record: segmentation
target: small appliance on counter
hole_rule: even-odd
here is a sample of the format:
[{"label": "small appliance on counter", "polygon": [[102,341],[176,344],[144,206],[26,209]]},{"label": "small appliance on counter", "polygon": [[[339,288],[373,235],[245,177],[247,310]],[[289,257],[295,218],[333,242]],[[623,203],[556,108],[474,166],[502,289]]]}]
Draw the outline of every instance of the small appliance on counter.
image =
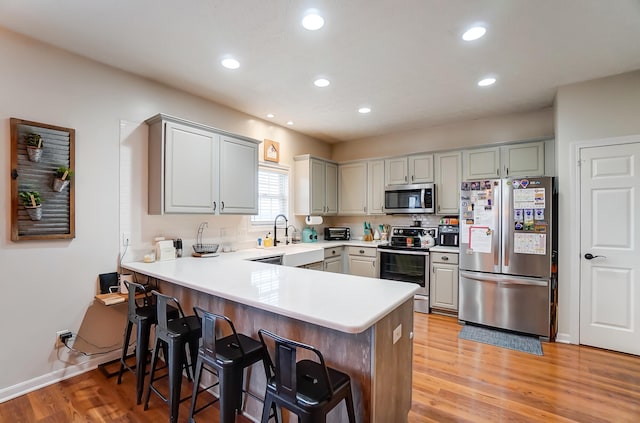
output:
[{"label": "small appliance on counter", "polygon": [[325,227],[324,232],[324,237],[325,241],[330,240],[350,240],[350,227]]},{"label": "small appliance on counter", "polygon": [[176,259],[176,250],[173,240],[160,240],[156,242],[156,250],[155,254],[157,262],[158,261],[172,260]]},{"label": "small appliance on counter", "polygon": [[459,229],[458,225],[439,225],[438,230],[438,245],[444,246],[459,247]]},{"label": "small appliance on counter", "polygon": [[317,231],[312,227],[306,227],[302,232],[302,242],[304,243],[308,243],[317,242]]}]

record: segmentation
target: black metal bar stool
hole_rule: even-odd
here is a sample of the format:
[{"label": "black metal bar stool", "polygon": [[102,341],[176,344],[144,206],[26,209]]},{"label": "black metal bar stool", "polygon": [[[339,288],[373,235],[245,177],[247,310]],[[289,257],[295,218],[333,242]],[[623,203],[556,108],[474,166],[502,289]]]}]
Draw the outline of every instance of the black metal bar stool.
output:
[{"label": "black metal bar stool", "polygon": [[[128,291],[128,312],[127,323],[125,329],[122,354],[120,361],[117,383],[121,384],[123,372],[125,368],[132,372],[136,375],[136,405],[141,403],[146,372],[146,365],[149,355],[149,343],[151,327],[157,323],[157,312],[155,304],[151,295],[145,286],[134,282],[124,281]],[[128,348],[132,331],[133,325],[137,325],[135,353],[136,357],[134,366],[129,366],[126,362]],[[172,307],[168,307],[167,312],[170,318],[174,318],[178,317],[178,310]],[[144,296],[140,299],[143,304],[139,304],[136,295],[143,292]]]},{"label": "black metal bar stool", "polygon": [[[258,333],[265,352],[265,370],[267,374],[267,382],[263,413],[261,423],[267,423],[271,406],[275,403],[278,408],[283,407],[291,411],[297,415],[300,423],[313,423],[326,421],[326,414],[345,399],[349,423],[355,423],[355,417],[350,378],[347,374],[326,366],[323,355],[315,347],[284,338],[263,329],[259,329]],[[299,348],[310,351],[317,357],[318,362],[307,359],[296,361],[296,356]],[[272,361],[265,337],[271,338],[271,343],[275,344],[274,351],[275,361]]]},{"label": "black metal bar stool", "polygon": [[[154,290],[152,294],[156,297],[157,317],[157,322],[155,334],[155,347],[153,353],[148,384],[143,408],[147,411],[151,391],[157,394],[164,402],[168,403],[170,411],[170,423],[178,422],[179,406],[180,402],[187,400],[190,396],[181,399],[182,370],[186,369],[189,380],[191,380],[189,367],[193,371],[197,356],[198,346],[201,335],[201,328],[199,316],[194,315],[186,316],[176,298],[164,295]],[[163,348],[166,365],[168,369],[168,374],[155,378],[155,373],[158,360],[158,355],[161,348]],[[154,382],[168,376],[169,391],[166,397],[153,385]],[[174,319],[168,319],[168,302],[173,302],[179,312],[179,317]],[[189,350],[190,361],[186,353],[187,345]]]},{"label": "black metal bar stool", "polygon": [[[235,421],[236,411],[241,412],[244,370],[255,363],[262,360],[264,351],[260,342],[242,334],[238,334],[231,320],[225,316],[213,313],[197,307],[193,307],[196,314],[202,314],[202,344],[198,351],[189,419],[189,423],[194,423],[194,415],[215,402],[220,401],[220,423],[231,423]],[[215,386],[219,386],[219,397],[196,409],[198,394]],[[203,369],[217,376],[218,383],[199,389],[200,380]],[[223,326],[227,326],[232,333],[223,337],[218,337],[223,331]],[[256,398],[262,402],[262,398]],[[253,396],[250,392],[246,393]]]}]

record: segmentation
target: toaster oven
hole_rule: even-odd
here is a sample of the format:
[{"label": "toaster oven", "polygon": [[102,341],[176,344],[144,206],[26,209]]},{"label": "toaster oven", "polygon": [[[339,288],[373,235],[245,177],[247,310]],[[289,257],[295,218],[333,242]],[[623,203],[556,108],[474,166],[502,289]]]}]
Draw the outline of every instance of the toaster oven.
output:
[{"label": "toaster oven", "polygon": [[325,227],[324,232],[324,240],[350,240],[350,227]]}]

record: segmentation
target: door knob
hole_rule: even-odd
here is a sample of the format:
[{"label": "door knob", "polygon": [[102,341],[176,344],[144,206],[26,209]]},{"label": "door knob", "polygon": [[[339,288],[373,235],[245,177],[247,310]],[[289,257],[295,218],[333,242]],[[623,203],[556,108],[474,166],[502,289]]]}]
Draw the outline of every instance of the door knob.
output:
[{"label": "door knob", "polygon": [[593,255],[590,253],[586,253],[584,256],[585,259],[590,260],[591,260],[595,258],[606,258],[606,256],[597,255]]}]

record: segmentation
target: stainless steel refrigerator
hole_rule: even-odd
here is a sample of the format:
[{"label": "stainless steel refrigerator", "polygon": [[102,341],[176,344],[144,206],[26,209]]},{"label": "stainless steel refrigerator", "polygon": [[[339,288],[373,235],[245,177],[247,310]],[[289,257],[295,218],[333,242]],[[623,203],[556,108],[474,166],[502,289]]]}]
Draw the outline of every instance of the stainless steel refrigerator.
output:
[{"label": "stainless steel refrigerator", "polygon": [[460,206],[460,243],[459,320],[550,338],[555,337],[555,314],[557,275],[556,269],[555,204],[556,192],[554,179],[550,177],[477,180],[462,182]]}]

